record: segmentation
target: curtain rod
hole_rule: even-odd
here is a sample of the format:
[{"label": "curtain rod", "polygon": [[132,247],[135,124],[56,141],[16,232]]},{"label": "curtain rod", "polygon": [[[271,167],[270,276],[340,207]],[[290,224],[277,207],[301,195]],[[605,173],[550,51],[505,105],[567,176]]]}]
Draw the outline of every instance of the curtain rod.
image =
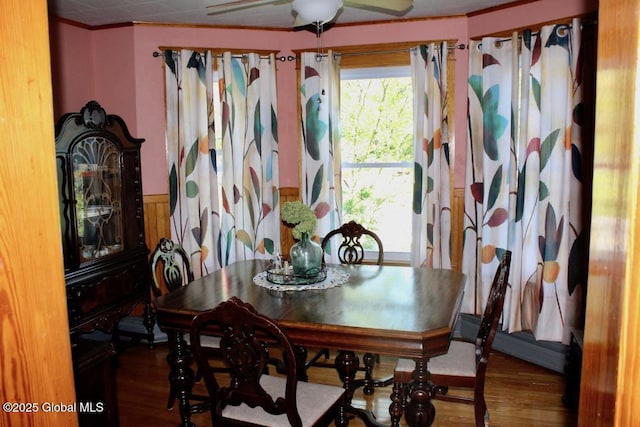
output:
[{"label": "curtain rod", "polygon": [[[410,48],[400,49],[381,50],[373,51],[351,52],[343,52],[345,53],[336,52],[336,55],[345,56],[351,56],[370,55],[390,53],[403,53],[415,49],[415,46]],[[447,50],[463,50],[467,48],[467,45],[460,43],[462,44],[458,44],[452,45],[447,46]],[[436,49],[440,49],[437,46]]]},{"label": "curtain rod", "polygon": [[[498,39],[494,42],[499,43],[510,41],[513,40],[513,37],[504,37],[500,38],[496,37],[492,37]],[[593,25],[597,25],[597,21],[592,21],[588,22],[582,22],[580,26],[581,29],[586,26]],[[570,29],[573,28],[573,24],[557,23],[559,24],[548,24],[551,25],[562,26],[566,29]],[[530,30],[532,36],[538,36],[541,30],[532,31],[534,30]],[[519,31],[516,39],[520,40],[524,37]],[[476,40],[481,41],[482,39]],[[527,31],[526,29],[522,31]]]},{"label": "curtain rod", "polygon": [[[415,52],[416,47],[411,47],[409,48],[398,49],[380,50],[373,51],[351,52],[333,52],[333,56],[354,56],[375,55],[391,53],[398,53]],[[459,44],[451,45],[447,46],[447,51],[458,50],[464,50],[468,48],[468,45],[461,43]],[[324,53],[316,52],[316,57],[319,58],[328,56],[328,53]],[[436,46],[436,50],[440,50],[440,46]],[[295,59],[298,60],[299,58],[297,53]],[[312,51],[308,51],[308,53],[313,53]],[[306,51],[302,51],[299,53],[303,53]]]},{"label": "curtain rod", "polygon": [[[288,61],[292,61],[297,60],[295,56],[290,55],[288,56],[275,56],[275,59],[282,62]],[[163,56],[163,51],[166,50],[174,50],[172,49],[163,49],[165,50],[159,52],[157,51],[152,52],[152,56],[157,58]],[[241,58],[246,58],[246,53],[244,54],[231,54],[232,58],[243,59]],[[213,54],[212,57],[217,58],[221,58],[224,56],[220,54]],[[270,56],[259,55],[261,59],[269,59]],[[198,51],[197,49],[193,51]]]},{"label": "curtain rod", "polygon": [[[337,52],[334,54],[341,56],[350,56],[371,55],[391,53],[403,53],[409,51],[415,48],[405,49],[396,49],[355,52],[342,52],[344,53]],[[299,55],[297,52],[296,55],[279,56],[275,56],[275,59],[282,62],[299,60]],[[460,44],[456,44],[447,46],[447,50],[463,50],[469,47],[461,42]],[[160,57],[164,54],[162,52],[155,51],[151,54],[155,57]],[[232,54],[232,58],[241,58],[245,57],[245,54]],[[180,49],[182,48],[160,48],[163,50],[173,50]],[[218,54],[214,54],[213,57],[218,58],[222,58],[222,55]],[[260,56],[261,59],[269,59],[269,56]],[[189,49],[194,51],[205,50],[207,49]]]},{"label": "curtain rod", "polygon": [[[550,22],[546,23],[534,28],[521,28],[512,30],[511,33],[515,32],[518,33],[518,38],[521,39],[522,37],[521,32],[528,30],[532,31],[532,35],[538,35],[541,28],[545,26],[556,25],[564,25],[569,28],[573,28],[573,17],[571,21],[562,21]],[[512,37],[507,35],[504,32],[499,35],[489,35],[472,37],[471,40],[479,41],[483,38],[487,37],[494,38],[498,38],[500,42],[504,41],[508,41],[512,39]],[[599,20],[595,19],[588,19],[580,22],[581,29],[587,26],[597,26]]]}]

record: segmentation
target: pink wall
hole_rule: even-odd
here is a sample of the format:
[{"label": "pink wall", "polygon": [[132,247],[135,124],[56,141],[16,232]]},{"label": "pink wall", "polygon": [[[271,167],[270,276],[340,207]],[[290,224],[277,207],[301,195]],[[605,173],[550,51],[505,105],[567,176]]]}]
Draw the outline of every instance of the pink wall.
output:
[{"label": "pink wall", "polygon": [[96,82],[104,82],[109,84],[96,84],[94,90],[94,97],[109,114],[116,114],[121,116],[129,126],[129,130],[134,137],[146,138],[146,135],[139,133],[136,128],[137,115],[144,113],[139,111],[136,106],[137,95],[135,59],[133,38],[134,26],[96,31],[94,37],[95,46],[101,47],[93,50],[94,76]]},{"label": "pink wall", "polygon": [[133,26],[97,31],[91,31],[67,24],[53,23],[51,27],[51,47],[55,121],[64,113],[78,111],[90,100],[97,100],[108,114],[119,114],[128,123],[133,136],[137,136],[132,128],[136,120],[136,104],[132,101],[136,100],[136,89],[134,59]]},{"label": "pink wall", "polygon": [[[292,50],[307,49],[315,50],[317,45],[315,34],[304,32],[139,25],[98,31],[83,30],[64,24],[58,24],[56,44],[64,47],[58,54],[62,61],[53,62],[62,78],[56,80],[56,96],[62,96],[63,100],[55,103],[62,108],[60,112],[77,111],[88,99],[96,99],[108,112],[121,115],[127,122],[133,136],[146,139],[142,152],[143,194],[167,194],[167,175],[165,141],[163,61],[151,55],[161,47],[199,47],[268,50],[279,51],[278,55],[293,55]],[[466,44],[470,38],[583,14],[597,9],[597,0],[542,0],[532,3],[469,18],[463,17],[355,26],[335,27],[323,35],[323,46],[336,46],[413,41],[455,40]],[[277,70],[280,159],[280,182],[283,187],[298,186],[297,88],[295,62],[278,62]],[[460,188],[464,183],[464,144],[466,140],[466,87],[468,55],[467,50],[456,50],[455,87],[455,146],[454,150],[455,186]],[[78,52],[91,52],[86,63],[77,59]],[[90,77],[84,73],[91,69]]]},{"label": "pink wall", "polygon": [[598,10],[598,0],[539,0],[539,1],[526,4],[516,7],[499,10],[491,13],[475,16],[469,19],[468,28],[468,33],[470,38],[477,38],[485,35],[498,33],[545,23],[552,21],[586,14]]},{"label": "pink wall", "polygon": [[93,37],[95,32],[69,25],[52,23],[50,30],[51,47],[52,77],[55,121],[66,112],[78,111],[92,98],[94,91],[94,67],[92,53],[94,49]]}]

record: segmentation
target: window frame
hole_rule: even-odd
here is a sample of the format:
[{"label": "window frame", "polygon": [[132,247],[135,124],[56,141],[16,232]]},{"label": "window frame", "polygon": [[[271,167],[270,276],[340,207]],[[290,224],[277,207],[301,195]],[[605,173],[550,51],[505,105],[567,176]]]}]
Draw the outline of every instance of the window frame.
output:
[{"label": "window frame", "polygon": [[[340,77],[341,82],[345,80],[379,79],[386,78],[411,78],[411,70],[409,65],[397,65],[393,66],[387,65],[385,66],[377,66],[341,68]],[[414,170],[414,163],[410,161],[386,162],[353,162],[341,161],[341,167],[343,170],[348,169],[384,169],[388,168],[405,169],[413,176]],[[411,257],[411,247],[406,251],[392,251],[384,250],[384,255],[385,261],[390,261],[396,263],[409,264]],[[377,257],[377,251],[372,251],[364,250],[364,261],[376,262]],[[410,52],[404,52],[407,57]]]},{"label": "window frame", "polygon": [[[425,40],[391,43],[337,46],[324,46],[322,51],[329,51],[340,56],[340,70],[352,68],[364,68],[400,66],[409,66],[411,61],[408,52],[412,49],[420,45],[446,41],[449,47],[447,58],[447,90],[450,101],[448,105],[448,117],[450,164],[450,182],[454,183],[455,135],[455,112],[454,108],[455,90],[455,56],[454,51],[458,40]],[[399,259],[391,252],[385,251],[384,263],[406,265],[411,262]],[[297,61],[296,69],[298,86],[298,105],[300,102],[300,61]],[[291,51],[298,57],[309,49],[295,49]],[[372,253],[365,254],[365,260],[374,260],[378,257]],[[451,200],[454,200],[454,185],[451,185]],[[298,123],[301,119],[301,110],[297,109]],[[452,238],[456,232],[452,230]],[[298,134],[300,141],[302,136]],[[302,132],[299,127],[298,132]]]}]

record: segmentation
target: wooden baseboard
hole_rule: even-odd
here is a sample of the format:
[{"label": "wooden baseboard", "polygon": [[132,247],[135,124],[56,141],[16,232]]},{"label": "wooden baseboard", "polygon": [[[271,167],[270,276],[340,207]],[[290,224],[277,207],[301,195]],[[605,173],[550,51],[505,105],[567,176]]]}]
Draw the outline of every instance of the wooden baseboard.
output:
[{"label": "wooden baseboard", "polygon": [[[511,334],[506,332],[498,331],[495,338],[492,348],[503,353],[548,369],[560,373],[564,373],[568,346],[558,342],[542,341],[537,341],[530,332],[519,332]],[[463,339],[473,341],[476,337],[480,321],[479,317],[468,314],[461,314],[458,323],[457,329],[459,334]]]}]

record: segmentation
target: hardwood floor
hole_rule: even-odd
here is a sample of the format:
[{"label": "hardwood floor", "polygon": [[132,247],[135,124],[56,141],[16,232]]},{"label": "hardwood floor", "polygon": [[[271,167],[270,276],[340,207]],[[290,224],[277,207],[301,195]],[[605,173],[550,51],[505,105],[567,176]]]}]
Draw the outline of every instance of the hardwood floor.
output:
[{"label": "hardwood floor", "polygon": [[[567,427],[577,425],[577,415],[563,406],[561,398],[564,391],[565,381],[562,375],[494,351],[490,360],[485,394],[490,413],[490,426],[519,427],[529,426],[552,427]],[[177,426],[179,419],[177,404],[173,410],[166,410],[168,394],[168,367],[166,362],[167,344],[160,344],[150,351],[145,344],[134,344],[124,349],[118,356],[117,379],[118,407],[121,427],[152,426],[156,427]],[[473,426],[473,406],[435,400],[436,418],[433,426]],[[361,391],[357,391],[354,400],[354,405],[372,410],[380,421],[387,422],[390,388],[377,389],[373,396],[364,396]],[[312,381],[340,384],[332,369],[312,368],[310,377]],[[383,357],[376,369],[376,377],[391,374],[394,364],[393,359]],[[209,414],[194,414],[192,420],[198,427],[211,425]],[[364,426],[360,420],[352,420],[349,426]],[[204,394],[204,387],[197,383],[196,390]]]}]

